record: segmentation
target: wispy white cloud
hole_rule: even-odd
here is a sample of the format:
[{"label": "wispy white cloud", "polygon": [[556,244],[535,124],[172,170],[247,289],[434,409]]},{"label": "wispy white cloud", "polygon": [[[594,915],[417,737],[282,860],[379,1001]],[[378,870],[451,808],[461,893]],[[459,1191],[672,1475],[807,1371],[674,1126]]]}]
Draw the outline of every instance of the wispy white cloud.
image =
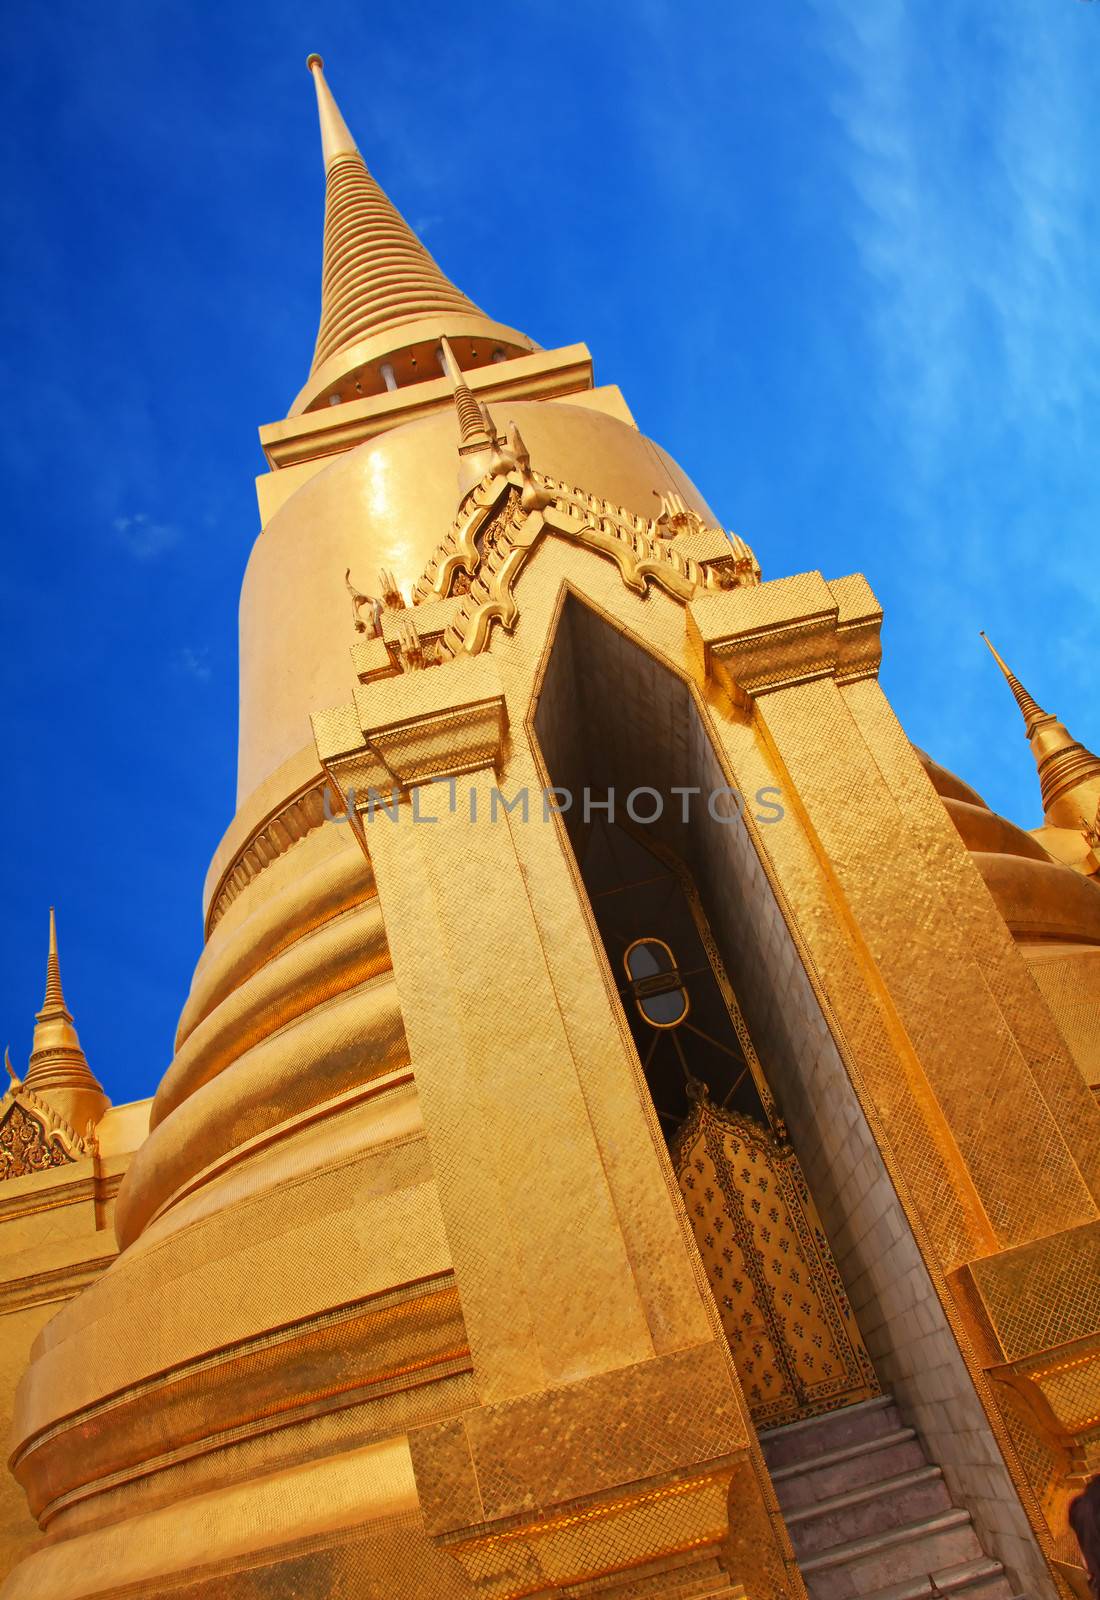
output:
[{"label": "wispy white cloud", "polygon": [[156,520],[142,512],[132,514],[116,516],[112,522],[113,531],[122,545],[137,562],[149,562],[157,559],[178,544],[181,535],[177,525]]},{"label": "wispy white cloud", "polygon": [[1097,504],[1085,467],[1100,407],[1100,302],[1095,273],[1095,230],[1100,188],[1094,156],[1095,52],[1100,49],[1100,8],[1022,0],[991,7],[968,0],[946,10],[921,0],[815,0],[820,29],[838,79],[833,101],[851,199],[843,220],[864,275],[876,399],[897,449],[888,471],[900,531],[911,540],[914,583],[920,587],[929,702],[954,704],[945,735],[980,766],[987,758],[975,626],[986,621],[1010,656],[1043,660],[1059,687],[1030,684],[1037,696],[1082,693],[1095,656],[1095,611],[1100,602],[1100,568],[1090,558]]},{"label": "wispy white cloud", "polygon": [[176,665],[181,674],[201,683],[208,683],[212,679],[213,671],[210,661],[210,651],[208,647],[183,646],[178,652],[176,658]]},{"label": "wispy white cloud", "polygon": [[957,68],[951,18],[903,0],[829,9],[828,39],[847,80],[833,101],[850,146],[849,172],[860,204],[851,232],[874,287],[872,317],[886,381],[925,431],[921,441],[932,448],[996,382],[996,407],[1001,424],[1063,412],[1066,425],[1084,434],[1087,420],[1075,411],[1083,366],[1100,358],[1100,302],[1081,216],[1095,194],[1095,165],[1082,159],[1089,144],[1089,85],[1073,66],[1072,41],[1051,19],[1048,6],[1032,2],[1003,8],[1000,16],[965,2],[953,23],[982,29],[984,50],[965,53],[966,72]]}]

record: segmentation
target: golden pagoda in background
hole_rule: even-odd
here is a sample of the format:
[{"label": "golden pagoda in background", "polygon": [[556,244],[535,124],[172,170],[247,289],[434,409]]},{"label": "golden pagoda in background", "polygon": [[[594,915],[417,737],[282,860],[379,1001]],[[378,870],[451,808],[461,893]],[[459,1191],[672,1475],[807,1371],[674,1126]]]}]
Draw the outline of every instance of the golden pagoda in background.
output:
[{"label": "golden pagoda in background", "polygon": [[109,1110],[63,1006],[52,925],[47,992],[28,1072],[0,1105],[0,1229],[13,1482],[3,1505],[7,1599],[564,1596],[680,1600],[1084,1594],[1065,1506],[1100,1461],[1100,1073],[1099,763],[1019,690],[1042,781],[1045,827],[1027,835],[908,743],[878,683],[881,610],[862,576],[769,578],[667,454],[640,434],[617,387],[596,387],[584,345],[549,351],[484,314],[446,279],[365,167],[313,56],[327,180],[321,320],[312,370],[287,419],[261,428],[260,529],[243,581],[238,805],[205,884],[205,946],[153,1104]]}]

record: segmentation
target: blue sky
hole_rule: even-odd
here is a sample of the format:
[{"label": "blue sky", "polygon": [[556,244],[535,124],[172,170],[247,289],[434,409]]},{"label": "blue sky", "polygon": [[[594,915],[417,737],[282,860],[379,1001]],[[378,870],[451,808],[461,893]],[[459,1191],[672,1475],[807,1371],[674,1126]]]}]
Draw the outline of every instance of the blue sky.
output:
[{"label": "blue sky", "polygon": [[620,383],[642,427],[682,461],[724,521],[753,544],[766,573],[864,571],[886,608],[882,681],[908,733],[1026,827],[1039,822],[1037,782],[1015,708],[976,635],[984,625],[1034,694],[1097,749],[1096,672],[1100,257],[1100,0],[541,0],[481,8],[424,0],[198,5],[61,1],[7,12],[3,42],[2,356],[6,399],[2,691],[6,761],[0,1031],[21,1071],[43,987],[47,905],[57,903],[65,986],[89,1059],[117,1101],[150,1093],[163,1073],[201,939],[201,881],[234,807],[237,594],[256,525],[257,425],[282,417],[306,375],[316,330],[323,186],[306,52],[316,48],[369,164],[452,276],[485,309],[549,346],[586,339],[600,380]]}]

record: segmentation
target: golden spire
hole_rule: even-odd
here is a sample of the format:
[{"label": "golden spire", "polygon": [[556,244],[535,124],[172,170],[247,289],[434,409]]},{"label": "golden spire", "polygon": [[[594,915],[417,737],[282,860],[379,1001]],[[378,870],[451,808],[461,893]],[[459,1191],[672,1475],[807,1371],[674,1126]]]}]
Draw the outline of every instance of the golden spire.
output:
[{"label": "golden spire", "polygon": [[45,992],[42,1008],[36,1015],[31,1054],[22,1087],[40,1095],[78,1131],[82,1132],[88,1120],[97,1121],[110,1104],[101,1086],[89,1067],[64,998],[60,975],[55,912],[51,906]]},{"label": "golden spire", "polygon": [[61,984],[57,943],[55,909],[51,905],[49,915],[49,942],[47,964],[47,979],[42,1016],[49,1008],[60,1009],[67,1016]]},{"label": "golden spire", "polygon": [[47,961],[45,994],[41,1010],[37,1013],[31,1059],[32,1065],[38,1056],[61,1049],[77,1052],[83,1061],[83,1055],[76,1032],[72,1024],[73,1019],[65,1004],[60,975],[55,910],[51,905],[49,915],[49,940]]},{"label": "golden spire", "polygon": [[340,156],[359,156],[357,146],[328,87],[323,75],[323,61],[319,54],[313,53],[307,59],[307,68],[313,74],[317,96],[323,154],[326,172]]},{"label": "golden spire", "polygon": [[1026,735],[1030,743],[1040,778],[1042,801],[1046,823],[1051,826],[1075,828],[1095,814],[1100,793],[1100,759],[1074,739],[1054,715],[1042,709],[1011,671],[982,630],[981,635],[999,666],[1023,715]]},{"label": "golden spire", "polygon": [[980,629],[980,634],[1001,670],[1015,698],[1024,718],[1027,736],[1030,737],[1033,724],[1050,715],[1041,708],[1011,671],[984,631]]},{"label": "golden spire", "polygon": [[[432,353],[442,331],[471,338],[478,349],[477,365],[504,354],[526,353],[533,346],[522,336],[493,322],[448,279],[368,171],[324,78],[322,57],[312,53],[306,61],[316,88],[326,179],[321,318],[309,383],[294,405],[294,413],[372,392],[381,393],[402,381],[437,376]],[[405,351],[407,370],[395,376],[393,354]]]}]

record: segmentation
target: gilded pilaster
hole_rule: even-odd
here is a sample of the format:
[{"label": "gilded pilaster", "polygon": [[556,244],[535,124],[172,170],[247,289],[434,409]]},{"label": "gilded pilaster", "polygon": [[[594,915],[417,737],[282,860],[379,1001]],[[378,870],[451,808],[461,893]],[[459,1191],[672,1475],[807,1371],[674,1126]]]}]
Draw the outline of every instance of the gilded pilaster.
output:
[{"label": "gilded pilaster", "polygon": [[[479,1404],[452,1421],[429,1425],[409,1437],[426,1530],[484,1592],[505,1596],[568,1582],[570,1593],[611,1592],[614,1572],[651,1564],[670,1576],[690,1551],[716,1562],[735,1522],[756,1527],[754,1575],[761,1594],[799,1589],[789,1545],[762,1477],[738,1386],[674,1197],[652,1114],[645,1116],[635,1068],[596,969],[579,958],[589,936],[553,818],[536,814],[542,800],[523,722],[529,665],[518,678],[523,695],[508,715],[505,682],[491,658],[482,656],[362,688],[353,705],[315,718],[319,752],[346,801],[353,801],[381,898],[428,1141],[470,1344]],[[401,790],[368,786],[401,765]],[[731,1499],[731,1482],[753,1460],[741,1494]],[[505,933],[488,943],[475,937],[480,925]]]},{"label": "gilded pilaster", "polygon": [[[689,607],[689,633],[705,673],[752,713],[754,733],[798,827],[770,831],[764,844],[856,1060],[858,1077],[933,1260],[929,1263],[1048,1558],[1067,1574],[1074,1557],[1064,1529],[1065,1503],[1094,1465],[1100,1415],[1100,1329],[1094,1296],[1080,1291],[1095,1271],[1100,1117],[1013,941],[878,686],[871,668],[846,678],[841,629],[848,595],[812,574],[753,593],[705,598]],[[816,856],[820,887],[847,928],[863,979],[875,993],[894,1048],[879,1056],[854,1015],[836,951],[822,946],[825,919],[813,907],[814,889],[794,865],[800,833]]]}]

